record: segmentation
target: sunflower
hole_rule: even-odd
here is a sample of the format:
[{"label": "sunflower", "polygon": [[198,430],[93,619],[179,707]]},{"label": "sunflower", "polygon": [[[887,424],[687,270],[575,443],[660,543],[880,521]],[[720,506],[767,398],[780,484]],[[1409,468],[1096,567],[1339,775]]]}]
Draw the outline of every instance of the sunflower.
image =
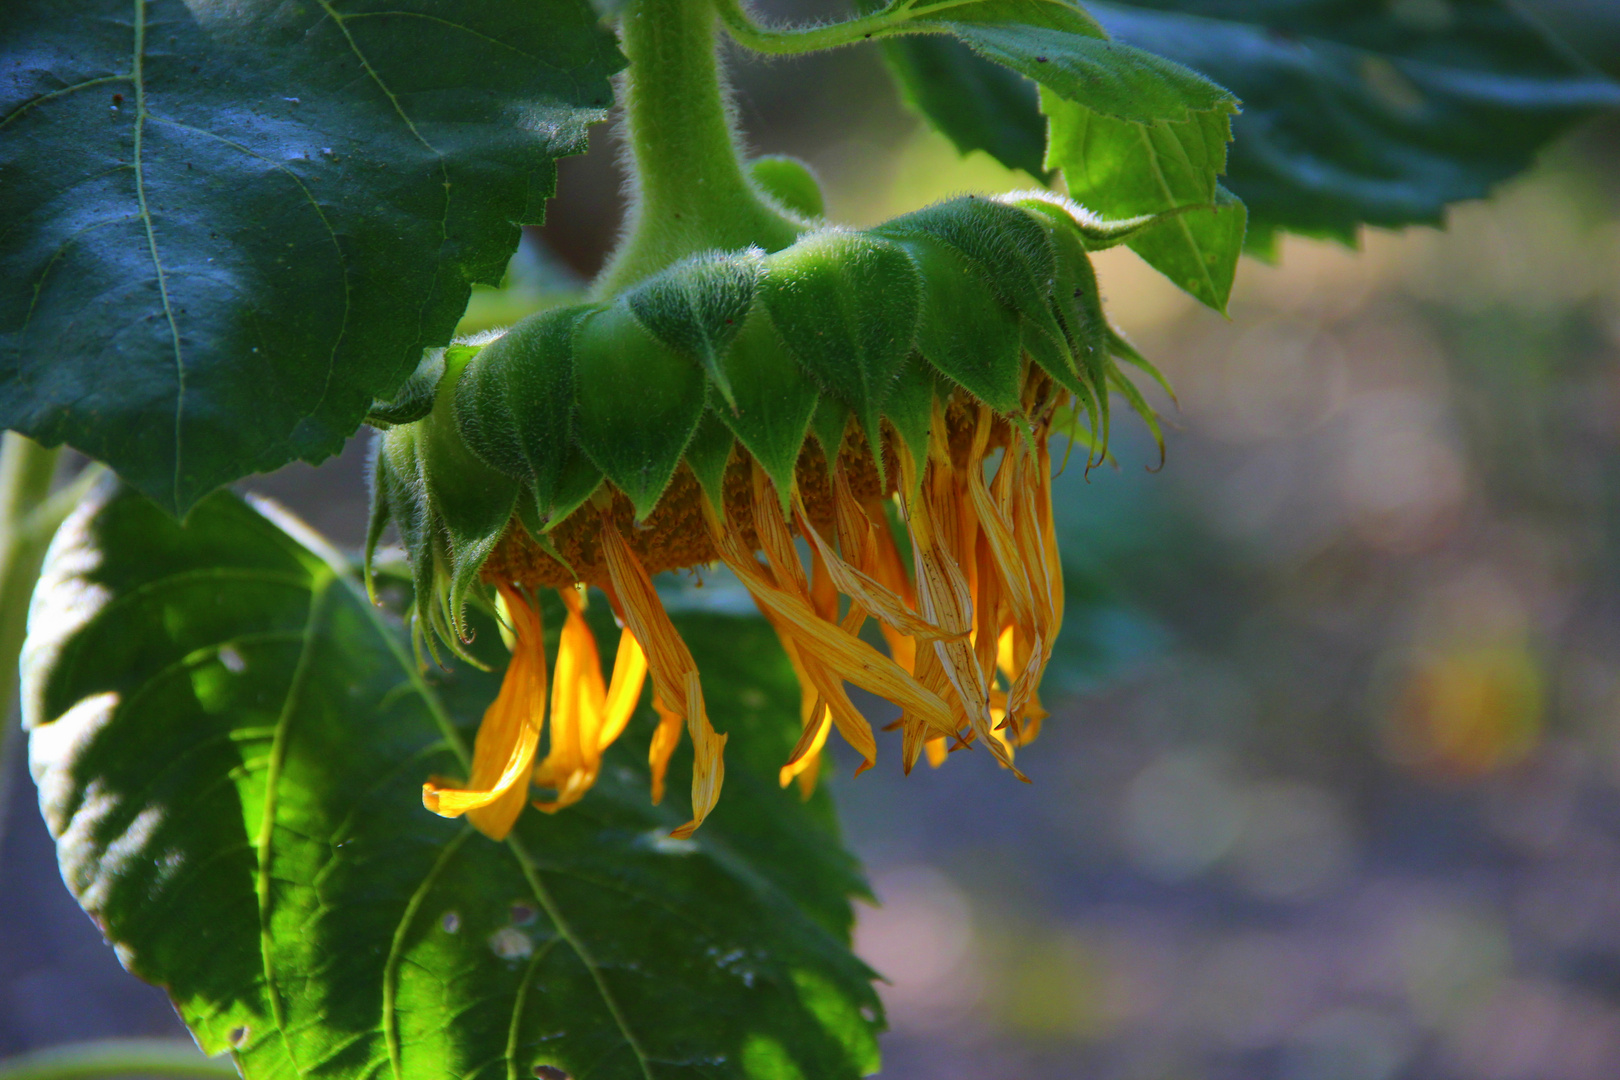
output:
[{"label": "sunflower", "polygon": [[[466,599],[490,596],[512,647],[508,671],[478,730],[470,777],[424,784],[425,807],[503,838],[527,802],[549,814],[577,802],[596,781],[604,751],[622,734],[649,678],[658,722],[649,747],[653,801],[662,799],[668,763],[684,729],[693,746],[692,818],[672,835],[689,836],[715,807],[723,783],[725,738],[708,716],[699,669],[659,599],[654,574],[722,563],[744,587],[779,638],[801,686],[801,736],[780,770],[780,782],[810,794],[832,729],[862,757],[856,775],[877,763],[877,738],[845,688],[854,685],[898,706],[902,769],[978,744],[1021,781],[1014,754],[1036,737],[1047,714],[1037,693],[1064,615],[1063,583],[1053,521],[1050,444],[1055,430],[1081,431],[1092,462],[1104,452],[1110,389],[1153,418],[1114,360],[1150,367],[1103,321],[1087,253],[1100,234],[1079,207],[1042,196],[946,203],[862,234],[828,229],[779,252],[718,253],[677,266],[615,301],[544,312],[492,342],[456,346],[424,368],[415,397],[381,418],[371,546],[389,519],[397,523],[416,574],[418,641],[462,651]],[[621,632],[608,679],[584,609],[593,592],[610,605]],[[538,598],[555,589],[567,614],[548,680]],[[597,431],[608,399],[617,399],[619,433]],[[875,622],[884,650],[861,636]]]}]

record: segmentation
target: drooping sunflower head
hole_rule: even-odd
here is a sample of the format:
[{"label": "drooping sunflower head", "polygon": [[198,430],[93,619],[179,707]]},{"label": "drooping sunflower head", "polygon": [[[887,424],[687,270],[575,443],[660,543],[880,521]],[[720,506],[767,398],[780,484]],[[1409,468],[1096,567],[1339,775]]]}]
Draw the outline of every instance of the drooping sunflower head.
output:
[{"label": "drooping sunflower head", "polygon": [[[873,765],[877,741],[844,687],[851,683],[899,706],[903,768],[979,742],[1015,775],[1014,750],[1034,738],[1045,715],[1037,691],[1063,616],[1063,585],[1053,527],[1048,440],[1057,426],[1080,432],[1090,460],[1106,447],[1110,391],[1120,393],[1153,425],[1153,415],[1115,361],[1151,369],[1106,323],[1087,251],[1118,241],[1130,226],[1106,228],[1067,201],[1045,194],[952,200],[863,231],[818,229],[783,250],[714,252],[680,262],[612,300],[544,311],[489,342],[454,345],[425,365],[394,406],[380,413],[370,548],[392,519],[413,565],[418,642],[462,654],[468,598],[492,599],[510,630],[513,655],[500,694],[485,716],[466,783],[431,780],[423,790],[428,809],[469,818],[490,836],[505,835],[535,785],[550,794],[533,805],[551,812],[578,800],[595,780],[602,753],[623,730],[649,676],[659,722],[650,751],[655,801],[683,726],[695,745],[691,832],[712,809],[721,789],[724,739],[707,716],[698,668],[659,601],[652,574],[720,562],[735,574],[778,634],[801,683],[803,734],[780,774],[809,792],[832,727]],[[602,593],[623,630],[608,682],[582,608],[590,588]],[[561,592],[568,614],[548,685],[536,598],[545,587]],[[886,653],[859,636],[868,619],[883,633]]]}]

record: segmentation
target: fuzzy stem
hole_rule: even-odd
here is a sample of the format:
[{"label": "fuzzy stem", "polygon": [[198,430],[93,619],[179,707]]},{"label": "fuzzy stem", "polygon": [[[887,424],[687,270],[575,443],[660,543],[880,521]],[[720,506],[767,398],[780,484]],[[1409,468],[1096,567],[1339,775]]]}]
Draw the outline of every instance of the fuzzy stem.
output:
[{"label": "fuzzy stem", "polygon": [[170,1039],[109,1039],[49,1048],[0,1062],[0,1080],[91,1080],[104,1077],[153,1076],[196,1078],[200,1080],[233,1080],[239,1074],[230,1060],[204,1058],[192,1044]]},{"label": "fuzzy stem", "polygon": [[635,200],[631,231],[592,290],[598,298],[610,297],[685,256],[713,249],[735,250],[755,245],[774,251],[790,245],[805,227],[771,202],[745,177],[734,140],[716,56],[716,13],[712,0],[633,0],[622,17],[622,47],[629,60],[624,100],[634,167]]}]

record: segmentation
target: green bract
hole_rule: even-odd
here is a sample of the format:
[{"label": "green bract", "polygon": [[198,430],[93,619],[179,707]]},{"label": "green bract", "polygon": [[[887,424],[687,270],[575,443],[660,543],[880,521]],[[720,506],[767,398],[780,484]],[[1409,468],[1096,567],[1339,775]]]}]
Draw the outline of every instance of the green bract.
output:
[{"label": "green bract", "polygon": [[[514,516],[539,547],[560,559],[548,537],[606,483],[627,499],[638,522],[650,517],[684,462],[716,507],[722,503],[725,470],[736,443],[767,472],[785,503],[794,489],[795,470],[810,434],[829,459],[843,446],[851,418],[880,476],[884,473],[883,431],[891,430],[920,462],[926,454],[936,400],[960,390],[1007,418],[1019,418],[1031,364],[1073,395],[1099,446],[1106,436],[1108,392],[1117,390],[1152,423],[1152,411],[1114,362],[1146,363],[1106,324],[1089,253],[1132,236],[1142,222],[1102,222],[1067,200],[1042,192],[948,200],[866,230],[814,228],[780,251],[711,252],[685,259],[610,299],[541,312],[489,342],[458,344],[424,364],[413,393],[440,379],[431,410],[417,422],[390,426],[380,437],[375,463],[372,545],[389,519],[396,523],[417,575],[419,620],[459,651],[460,606]],[[403,401],[372,413],[375,423],[421,411]]]}]

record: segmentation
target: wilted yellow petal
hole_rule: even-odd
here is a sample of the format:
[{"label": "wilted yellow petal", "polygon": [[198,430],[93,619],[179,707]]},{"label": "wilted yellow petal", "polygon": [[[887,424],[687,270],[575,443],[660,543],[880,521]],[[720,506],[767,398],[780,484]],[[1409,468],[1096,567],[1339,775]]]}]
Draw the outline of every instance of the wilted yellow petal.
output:
[{"label": "wilted yellow petal", "polygon": [[679,741],[683,725],[683,717],[679,711],[667,708],[655,693],[652,703],[660,718],[649,745],[649,764],[651,772],[651,802],[656,805],[662,802],[665,791],[665,779],[670,758]]},{"label": "wilted yellow petal", "polygon": [[801,533],[810,540],[813,554],[826,565],[829,576],[839,591],[859,602],[874,616],[903,635],[926,640],[964,636],[965,632],[951,631],[934,624],[908,608],[905,601],[880,581],[848,563],[837,554],[809,521],[800,507],[796,507],[796,517]]},{"label": "wilted yellow petal", "polygon": [[[954,498],[937,500],[930,495],[945,486],[938,476],[925,476],[919,497],[905,499],[906,519],[912,527],[919,607],[925,617],[942,626],[971,626],[972,602],[969,588],[947,545],[957,533]],[[972,728],[1004,765],[1013,768],[1000,743],[990,737],[991,725],[988,707],[988,687],[971,646],[965,639],[928,642],[919,652],[932,648]],[[945,502],[949,518],[942,519],[940,502]],[[902,446],[900,456],[904,468],[908,459]],[[930,460],[930,475],[940,466]],[[1014,768],[1015,775],[1025,778]]]},{"label": "wilted yellow petal", "polygon": [[514,636],[514,651],[496,699],[485,712],[475,742],[471,775],[465,787],[450,785],[435,777],[423,785],[423,804],[431,811],[445,817],[467,816],[472,824],[491,839],[504,839],[523,808],[546,709],[546,668],[539,610],[504,584],[499,589]]},{"label": "wilted yellow petal", "polygon": [[779,627],[801,647],[801,656],[817,658],[846,681],[913,711],[929,726],[952,731],[949,706],[939,697],[924,690],[906,671],[864,642],[817,617],[807,602],[777,586],[731,528],[723,523],[706,503],[702,508],[709,525],[711,536],[723,561],[734,571],[767,617],[777,619]]},{"label": "wilted yellow petal", "polygon": [[686,709],[689,733],[693,743],[694,755],[692,790],[693,819],[670,832],[673,838],[687,838],[699,827],[717,803],[724,778],[723,750],[728,737],[716,732],[707,717],[697,672],[694,668],[686,673]]},{"label": "wilted yellow petal", "polygon": [[[753,511],[755,529],[776,580],[775,590],[815,611],[809,587],[775,495],[762,469],[755,465]],[[834,665],[831,669],[812,644],[805,643],[805,648],[796,650],[800,678],[808,678],[841,734],[863,756],[863,762],[856,774],[876,763],[876,741],[868,722],[852,704],[842,686],[842,671]],[[823,615],[807,629],[813,635],[859,641],[853,635]],[[806,630],[768,611],[766,615],[781,635],[801,644]],[[851,614],[864,621],[864,616],[852,607]],[[832,612],[836,615],[836,594]]]},{"label": "wilted yellow petal", "polygon": [[[723,749],[727,737],[716,733],[707,716],[697,669],[685,644],[671,622],[644,567],[624,541],[610,515],[602,515],[602,548],[614,591],[623,608],[625,622],[642,645],[655,686],[655,703],[662,702],[660,727],[652,748],[654,802],[661,798],[664,772],[675,741],[666,731],[675,701],[682,710],[694,751],[692,790],[693,819],[670,835],[686,837],[699,826],[717,801],[724,776]],[[707,510],[709,502],[700,500]]]}]

